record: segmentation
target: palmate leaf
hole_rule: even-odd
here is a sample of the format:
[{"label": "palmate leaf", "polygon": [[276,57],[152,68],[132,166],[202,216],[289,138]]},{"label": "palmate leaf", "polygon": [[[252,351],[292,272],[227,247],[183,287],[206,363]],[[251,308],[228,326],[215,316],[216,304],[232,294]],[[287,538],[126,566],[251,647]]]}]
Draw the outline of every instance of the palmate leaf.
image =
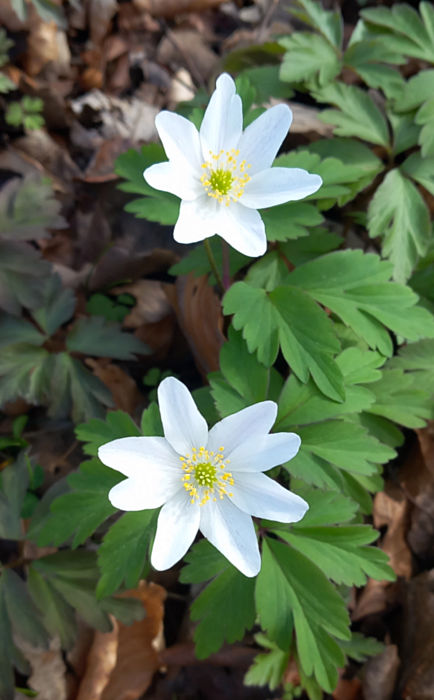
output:
[{"label": "palmate leaf", "polygon": [[145,510],[143,511],[125,513],[108,531],[98,552],[98,564],[101,571],[101,576],[96,591],[99,599],[116,592],[124,582],[127,588],[134,588],[138,583],[146,563],[151,540],[155,530],[157,510]]},{"label": "palmate leaf", "polygon": [[378,538],[379,533],[369,526],[365,525],[358,525],[309,527],[301,523],[292,527],[290,531],[287,527],[279,526],[273,528],[273,532],[278,535],[310,560],[323,571],[326,576],[338,584],[361,586],[365,584],[368,576],[378,580],[392,580],[396,578],[393,571],[389,566],[387,555],[378,548],[367,546]]},{"label": "palmate leaf", "polygon": [[122,331],[119,324],[106,321],[103,317],[94,316],[78,319],[69,333],[66,342],[68,350],[94,356],[125,360],[136,359],[134,353],[141,354],[149,354],[149,348],[141,341],[133,335]]},{"label": "palmate leaf", "polygon": [[392,266],[373,254],[365,254],[358,249],[334,252],[306,263],[289,274],[288,282],[299,287],[334,313],[373,349],[378,349],[383,355],[391,355],[393,351],[392,340],[387,329],[411,341],[427,337],[434,337],[434,319],[426,309],[416,306],[418,298],[409,287],[391,282]]},{"label": "palmate leaf", "polygon": [[434,365],[433,361],[434,353],[434,340],[430,339],[426,339],[415,343],[409,344],[404,347],[400,348],[398,355],[390,360],[388,364],[390,368],[399,368],[405,370],[410,370],[414,378],[414,388],[421,389],[431,394],[434,394]]},{"label": "palmate leaf", "polygon": [[35,404],[44,404],[48,399],[51,379],[54,363],[54,356],[50,355],[44,348],[24,343],[18,343],[2,349],[0,356],[0,405],[20,397],[24,398],[27,402]]},{"label": "palmate leaf", "polygon": [[225,642],[232,643],[242,639],[246,630],[253,626],[255,619],[254,592],[254,579],[245,577],[204,539],[193,547],[185,558],[187,565],[181,570],[180,581],[184,583],[203,581],[213,577],[211,581],[195,600],[191,607],[191,616],[194,621],[199,621],[194,634],[196,652],[197,658],[204,658],[217,651]]},{"label": "palmate leaf", "polygon": [[104,420],[100,419],[92,419],[85,423],[78,425],[75,430],[77,438],[84,443],[83,448],[84,453],[96,457],[98,453],[98,448],[109,441],[123,437],[136,436],[140,436],[140,432],[137,426],[128,414],[120,410],[108,412]]},{"label": "palmate leaf", "polygon": [[284,241],[309,235],[308,227],[314,227],[320,225],[325,219],[314,205],[302,202],[289,202],[282,205],[261,211],[261,216],[265,225],[266,233],[268,241]]},{"label": "palmate leaf", "polygon": [[321,120],[335,125],[335,133],[339,136],[347,136],[360,138],[370,143],[381,145],[388,149],[390,148],[390,138],[386,119],[368,94],[358,87],[347,85],[343,83],[332,83],[321,88],[315,89],[314,94],[318,102],[334,104],[340,110],[328,109],[324,110],[320,116]]},{"label": "palmate leaf", "polygon": [[3,569],[1,576],[1,586],[4,594],[9,617],[13,628],[16,633],[34,646],[41,646],[45,648],[48,646],[49,637],[42,623],[40,614],[28,592],[25,582],[11,569]]},{"label": "palmate leaf", "polygon": [[307,32],[296,32],[279,40],[279,44],[286,49],[280,71],[280,79],[285,82],[291,83],[303,82],[311,80],[317,76],[320,85],[325,85],[334,79],[341,72],[341,61],[338,52],[323,36]]},{"label": "palmate leaf", "polygon": [[391,260],[394,269],[393,276],[398,282],[406,282],[419,259],[426,254],[431,236],[431,226],[428,208],[419,192],[413,183],[401,174],[398,168],[390,171],[376,191],[368,210],[368,223],[369,233],[372,238],[379,236],[383,239],[382,251],[383,255]]},{"label": "palmate leaf", "polygon": [[244,678],[244,685],[249,686],[261,686],[268,685],[270,690],[274,690],[278,687],[282,680],[283,675],[288,665],[290,655],[289,652],[281,650],[278,645],[270,640],[262,632],[255,635],[255,642],[269,651],[266,653],[261,653],[255,656],[252,665],[247,672]]},{"label": "palmate leaf", "polygon": [[255,288],[243,282],[238,282],[231,287],[224,297],[224,314],[234,314],[233,325],[238,330],[242,329],[249,351],[257,351],[259,361],[268,366],[274,363],[280,345],[284,357],[293,371],[302,381],[307,381],[310,374],[320,390],[332,399],[340,401],[344,399],[344,392],[342,375],[332,357],[339,349],[339,342],[333,332],[332,326],[326,315],[308,296],[294,287],[286,286],[278,287],[268,294],[264,290]]},{"label": "palmate leaf", "polygon": [[63,288],[59,275],[51,275],[46,282],[43,291],[43,299],[40,307],[32,311],[32,315],[40,327],[47,335],[51,335],[63,324],[70,319],[73,314],[76,303],[76,299],[72,290],[68,288]]},{"label": "palmate leaf", "polygon": [[296,0],[295,6],[291,8],[291,13],[305,23],[312,27],[323,35],[331,45],[340,48],[342,44],[343,34],[343,21],[340,11],[332,11],[326,10],[318,3],[314,0]]},{"label": "palmate leaf", "polygon": [[344,664],[345,658],[334,638],[343,639],[350,639],[348,614],[344,602],[321,571],[304,556],[280,542],[266,537],[263,542],[262,567],[257,579],[255,592],[256,606],[261,625],[267,632],[270,639],[287,649],[291,641],[292,619],[294,624],[298,656],[303,671],[309,676],[314,675],[324,690],[331,692],[335,687],[337,680],[337,668]]},{"label": "palmate leaf", "polygon": [[[107,518],[116,513],[116,509],[111,505],[108,499],[108,491],[122,479],[119,473],[104,466],[95,458],[81,464],[78,471],[68,476],[67,481],[70,491],[55,499],[51,506],[51,512],[42,525],[38,523],[36,538],[39,546],[53,545],[58,546],[72,538],[72,548],[76,547],[83,543]],[[31,529],[29,536],[33,536]]]},{"label": "palmate leaf", "polygon": [[16,179],[11,180],[3,186],[0,195],[0,238],[15,240],[29,240],[42,238],[49,235],[47,228],[63,228],[65,224],[59,213],[61,204],[54,198],[51,183],[46,179],[32,176],[28,176],[22,180]]},{"label": "palmate leaf", "polygon": [[[419,152],[411,154],[404,162],[401,167],[401,170],[405,175],[409,176],[424,187],[430,194],[434,195],[434,157],[430,158],[423,158]],[[434,70],[433,72],[433,80],[434,78]]]},{"label": "palmate leaf", "polygon": [[366,25],[375,35],[380,37],[384,44],[400,53],[434,63],[434,11],[431,3],[424,1],[419,4],[419,13],[408,4],[396,3],[390,8],[383,7],[363,9],[361,14]]},{"label": "palmate leaf", "polygon": [[162,147],[155,144],[142,146],[140,153],[131,149],[117,158],[115,165],[115,172],[127,181],[120,184],[119,189],[128,192],[142,195],[141,199],[136,199],[126,205],[125,210],[138,217],[168,225],[174,225],[178,217],[180,200],[175,196],[165,192],[154,189],[147,184],[143,177],[143,171],[152,164],[165,161],[166,156]]},{"label": "palmate leaf", "polygon": [[[419,428],[425,426],[427,420],[433,416],[433,397],[429,390],[429,379],[431,375],[431,387],[434,387],[433,374],[433,354],[431,354],[431,372],[418,379],[417,373],[411,372],[406,373],[399,366],[392,369],[385,369],[380,381],[371,387],[376,401],[367,409],[368,413],[381,416],[409,428]],[[426,341],[425,348],[434,349],[434,341]],[[428,383],[424,385],[420,379],[427,379]]]},{"label": "palmate leaf", "polygon": [[22,307],[29,309],[39,308],[43,300],[43,293],[44,287],[40,282],[50,274],[50,264],[42,259],[38,251],[21,241],[0,240],[0,307],[11,314],[19,315]]},{"label": "palmate leaf", "polygon": [[21,451],[16,461],[4,468],[1,473],[0,500],[0,537],[4,539],[16,540],[20,540],[24,535],[21,519],[21,514],[24,501],[29,482],[29,475],[28,456]]}]

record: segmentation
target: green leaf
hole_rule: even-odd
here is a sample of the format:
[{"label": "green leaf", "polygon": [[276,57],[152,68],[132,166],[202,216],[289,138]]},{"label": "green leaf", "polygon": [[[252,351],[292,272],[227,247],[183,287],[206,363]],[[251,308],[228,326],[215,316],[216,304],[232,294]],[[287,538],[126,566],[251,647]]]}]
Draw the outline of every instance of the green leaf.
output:
[{"label": "green leaf", "polygon": [[420,106],[432,97],[432,86],[434,78],[434,69],[420,71],[406,82],[401,93],[396,101],[395,110],[401,112],[411,111]]},{"label": "green leaf", "polygon": [[136,586],[141,576],[146,561],[151,539],[155,528],[156,513],[155,509],[142,511],[125,513],[108,531],[103,540],[98,552],[98,564],[102,574],[97,587],[97,597],[101,598],[113,594],[124,582],[126,588],[132,588]]},{"label": "green leaf", "polygon": [[322,36],[308,32],[295,32],[291,35],[283,38],[278,42],[286,49],[280,72],[280,79],[288,83],[307,81],[317,77],[320,85],[325,85],[334,79],[341,72],[341,60],[335,48]]},{"label": "green leaf", "polygon": [[420,16],[415,9],[404,3],[394,3],[392,8],[381,7],[362,10],[361,14],[368,27],[375,29],[384,43],[391,48],[401,53],[433,63],[434,59],[434,11],[430,2],[421,2],[419,6]]},{"label": "green leaf", "polygon": [[384,650],[384,644],[371,637],[366,637],[359,633],[353,632],[350,640],[340,640],[339,644],[346,655],[360,663],[362,663],[367,660],[370,656],[375,656]]},{"label": "green leaf", "polygon": [[29,482],[29,458],[24,452],[20,452],[15,462],[5,467],[1,473],[0,498],[0,537],[4,539],[17,540],[21,540],[24,534],[21,522],[21,513],[25,497]]},{"label": "green leaf", "polygon": [[399,349],[398,356],[391,359],[389,363],[389,367],[413,371],[415,389],[423,388],[426,392],[434,393],[434,365],[433,361],[434,353],[434,340],[430,339],[426,339],[418,342],[407,345]]},{"label": "green leaf", "polygon": [[[303,381],[307,381],[310,373],[321,391],[331,398],[339,401],[344,398],[342,375],[331,356],[339,350],[339,344],[326,315],[308,296],[293,287],[278,287],[269,294],[240,281],[231,287],[224,297],[224,314],[234,313],[233,324],[237,330],[243,329],[243,334],[250,352],[257,351],[259,361],[269,367],[274,361],[280,344],[283,355],[293,371]],[[321,343],[317,342],[320,336]]]},{"label": "green leaf", "polygon": [[270,209],[261,210],[261,216],[264,222],[268,241],[284,241],[310,235],[307,227],[317,226],[324,221],[323,217],[315,206],[311,204],[302,202],[290,202]]},{"label": "green leaf", "polygon": [[4,588],[2,584],[2,578],[0,578],[0,696],[6,700],[14,700],[15,696],[14,683],[13,660],[14,646],[10,621],[7,612],[7,608],[5,598]]},{"label": "green leaf", "polygon": [[40,252],[21,241],[0,241],[0,307],[9,313],[19,315],[22,307],[30,309],[36,308],[42,303],[43,295],[43,286],[40,281],[51,274],[50,264],[41,258]]},{"label": "green leaf", "polygon": [[157,403],[151,403],[149,407],[143,411],[140,425],[142,434],[145,436],[164,436],[164,433],[161,420],[160,413]]},{"label": "green leaf", "polygon": [[59,217],[60,204],[54,197],[53,190],[48,179],[35,176],[27,176],[23,179],[11,179],[3,187],[0,194],[0,238],[15,240],[29,240],[43,238],[49,235],[47,228],[64,228],[65,224],[63,218]]},{"label": "green leaf", "polygon": [[[212,275],[208,256],[202,242],[186,254],[180,261],[170,267],[169,273],[173,275],[187,275],[191,273],[196,277],[206,274],[210,274],[209,281],[211,285],[216,283],[213,273]],[[234,276],[239,270],[250,262],[250,258],[229,247],[229,267],[230,275]],[[222,270],[223,262],[223,247],[220,240],[215,236],[208,240],[217,266],[218,270]]]},{"label": "green leaf", "polygon": [[415,186],[396,169],[390,171],[376,191],[368,210],[368,221],[369,235],[373,238],[379,236],[383,238],[382,254],[391,260],[394,268],[394,278],[400,282],[405,282],[411,274],[419,258],[426,254],[431,236],[431,227],[428,209],[422,197]]},{"label": "green leaf", "polygon": [[46,579],[30,565],[28,573],[28,585],[29,591],[36,605],[39,609],[42,615],[44,625],[52,636],[59,635],[62,648],[69,650],[75,642],[77,629],[75,616],[75,612],[56,589],[52,585],[49,579]]},{"label": "green leaf", "polygon": [[245,631],[253,626],[255,620],[254,591],[254,579],[248,578],[228,563],[228,567],[209,583],[192,604],[191,609],[191,617],[193,621],[199,621],[194,634],[195,648],[197,658],[202,659],[217,651],[225,642],[232,643],[239,641],[244,637]]},{"label": "green leaf", "polygon": [[59,275],[52,275],[47,281],[44,288],[43,305],[31,313],[33,317],[41,328],[50,336],[62,325],[72,317],[75,308],[76,302],[75,296],[72,290],[68,288],[63,288]]},{"label": "green leaf", "polygon": [[434,320],[427,310],[416,306],[417,297],[409,287],[389,281],[392,271],[392,266],[373,254],[365,254],[359,249],[334,252],[309,262],[291,272],[288,279],[291,284],[299,286],[320,303],[332,311],[373,349],[377,348],[383,355],[392,355],[393,348],[390,336],[386,328],[407,339],[413,340],[434,335]]},{"label": "green leaf", "polygon": [[22,343],[27,345],[40,346],[45,342],[46,337],[39,332],[35,326],[22,318],[13,317],[6,314],[0,314],[0,347]]},{"label": "green leaf", "polygon": [[381,111],[366,92],[357,87],[335,82],[315,91],[314,95],[319,102],[331,103],[337,106],[340,110],[326,109],[319,115],[322,121],[335,125],[335,133],[340,136],[347,136],[356,137],[375,144],[381,145],[388,149],[390,148],[390,139],[386,120]]},{"label": "green leaf", "polygon": [[9,617],[15,632],[17,633],[32,645],[37,646],[48,647],[49,637],[42,623],[40,615],[29,594],[25,582],[11,569],[3,569],[1,579],[3,589]]},{"label": "green leaf", "polygon": [[415,152],[408,157],[401,166],[402,171],[422,185],[430,194],[434,195],[434,158],[422,158],[419,152]]},{"label": "green leaf", "polygon": [[103,317],[97,316],[86,317],[77,320],[68,335],[66,343],[68,348],[71,352],[79,352],[88,355],[94,355],[100,357],[107,357],[115,359],[128,360],[136,359],[134,353],[143,355],[149,353],[149,348],[134,335],[123,332],[119,324],[106,321]]},{"label": "green leaf", "polygon": [[5,74],[4,73],[0,73],[0,94],[6,94],[9,92],[16,90],[17,88],[16,84]]},{"label": "green leaf", "polygon": [[268,685],[270,690],[274,690],[280,685],[284,673],[288,665],[289,659],[289,652],[282,651],[275,643],[271,641],[262,633],[255,634],[255,641],[262,646],[269,650],[267,653],[260,653],[254,657],[252,666],[248,670],[244,678],[244,685],[249,686],[261,686]]},{"label": "green leaf", "polygon": [[[381,380],[372,386],[372,391],[375,397],[375,402],[366,410],[370,413],[381,416],[409,428],[419,428],[425,426],[427,421],[432,415],[432,397],[426,387],[420,388],[422,382],[418,382],[413,373],[404,373],[403,369],[399,367],[392,369],[386,369],[383,373]],[[431,340],[431,349],[434,344]]]},{"label": "green leaf", "polygon": [[82,463],[78,471],[70,475],[67,480],[71,491],[55,499],[51,506],[51,513],[42,527],[38,527],[37,541],[40,546],[53,545],[57,547],[73,537],[72,547],[76,547],[84,542],[109,517],[117,511],[110,503],[108,499],[108,491],[121,480],[121,475],[117,472],[106,467],[97,459],[93,459]]},{"label": "green leaf", "polygon": [[289,462],[285,466],[290,472],[294,470],[296,474],[305,469],[307,476],[309,469],[309,457],[306,461],[306,456],[312,455],[349,472],[368,476],[376,472],[376,464],[387,462],[395,456],[395,451],[389,447],[382,444],[370,434],[359,424],[335,420],[328,420],[323,422],[301,427],[298,430],[302,443],[299,453]]},{"label": "green leaf", "polygon": [[[330,491],[325,491],[305,486],[296,489],[297,494],[302,496],[309,503],[309,509],[303,518],[303,526],[308,527],[312,527],[342,523],[345,523],[353,519],[357,510],[357,503],[342,494]],[[290,485],[293,486],[293,481]]]},{"label": "green leaf", "polygon": [[250,82],[255,88],[257,93],[256,100],[256,104],[263,104],[269,101],[270,97],[283,99],[287,99],[293,95],[293,91],[286,85],[282,84],[279,78],[279,71],[280,67],[277,63],[276,65],[258,65],[244,69],[239,75],[247,77]]},{"label": "green leaf", "polygon": [[102,416],[104,412],[103,406],[112,406],[111,393],[101,381],[84,367],[81,361],[64,352],[51,356],[55,362],[51,377],[51,385],[56,390],[50,394],[48,414],[53,417],[65,416],[70,412],[75,423],[95,417]]},{"label": "green leaf", "polygon": [[343,36],[343,23],[341,14],[338,10],[334,11],[325,10],[321,5],[313,0],[297,0],[294,8],[291,7],[291,13],[299,19],[315,29],[319,32],[333,45],[337,48],[341,47]]},{"label": "green leaf", "polygon": [[274,528],[274,532],[318,566],[328,578],[339,584],[361,586],[365,584],[368,576],[377,580],[395,580],[394,572],[387,563],[389,558],[380,549],[366,546],[378,538],[379,533],[366,525],[356,525],[320,527],[307,527],[301,524],[293,527],[292,532],[285,532],[283,528]]},{"label": "green leaf", "polygon": [[342,243],[342,239],[336,234],[319,228],[317,231],[311,231],[308,237],[299,239],[295,241],[290,241],[279,246],[280,250],[284,253],[285,257],[297,267],[315,258],[339,247]]},{"label": "green leaf", "polygon": [[115,165],[115,172],[121,177],[125,178],[127,182],[119,184],[119,189],[128,192],[145,195],[144,197],[134,200],[126,205],[125,210],[134,214],[138,217],[168,225],[175,224],[179,214],[179,199],[173,195],[154,189],[147,184],[143,177],[143,171],[152,164],[167,160],[162,147],[155,144],[151,144],[143,147],[140,152],[131,149],[117,158]]},{"label": "green leaf", "polygon": [[415,120],[416,124],[421,125],[422,127],[419,138],[419,143],[421,146],[421,153],[423,157],[430,157],[434,156],[434,138],[433,134],[434,122],[434,98],[431,98],[420,107],[416,115]]},{"label": "green leaf", "polygon": [[420,129],[416,123],[412,114],[397,114],[389,110],[388,115],[393,131],[393,153],[395,157],[401,153],[410,149],[417,145],[420,135]]},{"label": "green leaf", "polygon": [[[337,683],[337,667],[344,665],[344,657],[333,637],[346,639],[350,637],[348,616],[344,602],[321,571],[301,554],[278,541],[266,537],[263,544],[262,567],[257,579],[256,590],[256,606],[261,624],[268,632],[271,639],[276,635],[289,646],[288,620],[293,617],[296,636],[297,651],[303,671],[309,676],[313,674],[324,689],[331,692]],[[279,591],[279,598],[270,595],[270,591]]]},{"label": "green leaf", "polygon": [[204,538],[195,543],[185,557],[185,564],[181,570],[179,579],[181,583],[201,583],[215,577],[224,571],[229,565],[227,559]]},{"label": "green leaf", "polygon": [[0,357],[0,403],[3,404],[20,396],[30,403],[38,404],[45,403],[50,387],[50,379],[52,368],[52,358],[45,349],[31,345],[20,343],[3,348]]},{"label": "green leaf", "polygon": [[60,28],[66,28],[67,24],[63,9],[57,3],[52,0],[32,0],[33,5],[44,22],[50,22],[54,21]]},{"label": "green leaf", "polygon": [[108,442],[115,439],[132,436],[140,436],[140,431],[130,416],[121,410],[107,412],[105,420],[97,419],[92,419],[85,423],[78,425],[75,430],[77,439],[85,443],[82,448],[84,453],[96,457],[98,454],[98,448]]}]

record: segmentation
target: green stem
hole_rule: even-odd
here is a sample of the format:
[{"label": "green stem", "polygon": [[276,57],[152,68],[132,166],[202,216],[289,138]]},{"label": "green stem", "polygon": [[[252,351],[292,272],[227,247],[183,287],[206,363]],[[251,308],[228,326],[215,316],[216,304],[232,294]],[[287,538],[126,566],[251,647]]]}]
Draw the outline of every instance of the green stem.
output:
[{"label": "green stem", "polygon": [[217,266],[215,258],[210,245],[209,239],[205,237],[204,242],[204,246],[208,257],[209,263],[221,292],[224,294],[225,290],[220,273]]}]

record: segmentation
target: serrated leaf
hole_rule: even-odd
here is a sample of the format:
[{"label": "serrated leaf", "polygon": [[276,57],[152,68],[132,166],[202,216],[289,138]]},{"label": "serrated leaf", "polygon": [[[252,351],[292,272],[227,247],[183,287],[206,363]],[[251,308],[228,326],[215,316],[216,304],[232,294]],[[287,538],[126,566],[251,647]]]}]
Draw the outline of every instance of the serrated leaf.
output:
[{"label": "serrated leaf", "polygon": [[117,591],[124,582],[126,588],[134,588],[138,582],[145,565],[150,543],[155,528],[156,510],[145,510],[143,511],[125,513],[107,532],[98,551],[98,562],[101,572],[101,576],[97,588],[97,598],[103,598]]},{"label": "serrated leaf", "polygon": [[359,633],[353,632],[350,640],[340,640],[339,644],[346,655],[351,658],[361,663],[367,660],[370,656],[374,656],[380,653],[385,649],[384,644],[371,637],[366,637]]},{"label": "serrated leaf", "polygon": [[[430,194],[434,195],[434,158],[422,158],[419,152],[415,152],[408,157],[401,166],[401,170],[407,175],[411,177],[422,185]],[[434,70],[433,72],[433,80],[434,78]]]},{"label": "serrated leaf", "polygon": [[280,80],[291,83],[311,80],[317,76],[320,85],[325,85],[334,79],[341,72],[341,60],[335,48],[322,36],[308,32],[295,32],[291,35],[284,37],[279,42],[286,50],[280,70]]},{"label": "serrated leaf", "polygon": [[341,14],[338,10],[334,11],[325,10],[321,5],[313,0],[297,0],[295,7],[291,9],[291,13],[299,19],[317,30],[333,45],[340,49],[343,36],[343,22]]},{"label": "serrated leaf", "polygon": [[140,436],[140,431],[137,426],[129,415],[122,410],[108,412],[104,420],[98,419],[92,419],[85,423],[78,425],[75,430],[77,439],[85,443],[83,446],[83,453],[96,457],[100,446],[112,440],[124,437],[135,436]]},{"label": "serrated leaf", "polygon": [[[265,537],[263,545],[262,568],[257,578],[256,591],[256,605],[261,625],[284,640],[288,617],[293,617],[295,627],[297,651],[303,671],[309,676],[313,674],[324,689],[331,692],[337,681],[337,668],[345,663],[343,654],[331,635],[345,639],[350,637],[348,615],[343,601],[321,571],[304,556],[280,542]],[[277,586],[280,592],[279,598],[269,595],[270,588],[275,591]]]},{"label": "serrated leaf", "polygon": [[21,241],[0,240],[0,307],[9,313],[19,315],[22,307],[30,309],[36,308],[42,303],[43,295],[43,287],[40,280],[47,277],[51,272],[49,263],[42,259],[40,253],[29,245]]},{"label": "serrated leaf", "polygon": [[426,392],[434,393],[434,365],[433,361],[434,353],[434,340],[430,339],[426,339],[405,346],[400,349],[397,357],[392,358],[389,363],[389,367],[394,368],[399,368],[405,370],[413,370],[412,374],[415,378],[415,388],[423,388]]},{"label": "serrated leaf", "polygon": [[377,469],[376,464],[387,462],[395,456],[395,451],[389,447],[382,444],[371,435],[359,424],[335,420],[328,420],[318,423],[300,427],[298,430],[302,443],[299,453],[289,462],[285,465],[290,472],[294,470],[297,474],[304,469],[308,478],[309,464],[309,455],[326,461],[342,470],[357,474],[370,475],[375,473]]},{"label": "serrated leaf", "polygon": [[302,488],[297,488],[296,492],[304,498],[309,504],[309,509],[303,518],[303,526],[310,527],[345,523],[353,519],[357,511],[357,503],[340,493],[310,488],[304,485]]},{"label": "serrated leaf", "polygon": [[368,576],[377,580],[395,580],[394,571],[389,567],[387,555],[377,548],[365,546],[377,539],[379,533],[366,525],[355,525],[324,527],[305,527],[300,524],[299,528],[295,526],[291,532],[285,532],[279,528],[274,528],[274,532],[318,566],[328,578],[339,584],[361,586],[365,584]]},{"label": "serrated leaf", "polygon": [[202,659],[219,650],[224,642],[233,643],[242,639],[246,630],[253,626],[255,619],[254,592],[254,579],[246,577],[230,565],[209,583],[192,604],[191,609],[191,617],[193,621],[199,621],[194,634],[195,648],[197,658]]},{"label": "serrated leaf", "polygon": [[52,585],[49,580],[46,579],[30,565],[28,573],[28,585],[29,591],[35,603],[41,612],[44,624],[47,629],[52,636],[59,635],[62,647],[68,650],[73,646],[76,636],[76,625],[75,612],[72,608]]},{"label": "serrated leaf", "polygon": [[109,517],[117,511],[110,503],[108,499],[108,491],[122,479],[120,474],[106,467],[97,459],[93,459],[81,464],[79,470],[69,476],[67,481],[71,491],[55,499],[51,506],[51,514],[43,525],[38,527],[37,541],[40,546],[52,544],[57,547],[73,537],[72,547],[76,547],[81,544]]},{"label": "serrated leaf", "polygon": [[27,345],[40,346],[45,342],[46,337],[39,332],[35,326],[24,319],[0,313],[0,347],[22,343]]},{"label": "serrated leaf", "polygon": [[395,2],[391,8],[382,7],[376,8],[370,8],[362,10],[361,15],[369,27],[373,26],[381,36],[381,40],[389,47],[404,54],[434,63],[434,11],[430,2],[421,2],[419,6],[420,16],[417,11],[407,4]]},{"label": "serrated leaf", "polygon": [[432,97],[420,107],[415,117],[415,122],[422,127],[419,137],[419,143],[421,147],[421,153],[423,157],[430,157],[434,156],[434,138],[433,134],[434,124],[434,98]]},{"label": "serrated leaf", "polygon": [[388,111],[388,115],[393,131],[393,153],[395,157],[401,153],[410,149],[417,145],[421,132],[420,128],[415,122],[414,116],[411,114],[397,114],[389,110]]},{"label": "serrated leaf", "polygon": [[383,255],[391,260],[394,268],[393,278],[400,282],[405,282],[409,277],[419,258],[426,254],[431,236],[431,227],[428,209],[422,197],[415,186],[396,169],[390,171],[377,189],[368,209],[368,222],[369,234],[372,238],[380,236],[383,240],[382,251]]},{"label": "serrated leaf", "polygon": [[319,102],[335,104],[340,110],[326,109],[319,115],[322,121],[333,124],[337,135],[355,137],[389,148],[390,140],[386,119],[368,94],[358,87],[335,82],[314,91],[314,95]]},{"label": "serrated leaf", "polygon": [[48,335],[52,335],[60,326],[71,318],[76,304],[76,299],[72,290],[68,288],[63,288],[59,275],[51,275],[47,281],[44,287],[42,304],[40,308],[35,309],[32,313],[33,317],[39,325]]},{"label": "serrated leaf", "polygon": [[140,218],[144,218],[164,224],[171,225],[175,224],[179,214],[180,200],[173,195],[154,189],[147,184],[143,177],[144,170],[152,164],[166,160],[166,156],[162,147],[155,144],[143,146],[140,152],[131,149],[117,158],[115,165],[115,172],[128,181],[119,185],[120,190],[145,195],[145,197],[134,200],[126,205],[125,209]]},{"label": "serrated leaf", "polygon": [[394,107],[396,111],[403,112],[414,110],[432,97],[432,87],[434,79],[434,69],[420,71],[406,82],[404,86],[401,94]]},{"label": "serrated leaf", "polygon": [[34,176],[28,176],[23,179],[12,179],[3,186],[0,195],[0,238],[15,240],[27,240],[48,237],[48,228],[61,228],[65,226],[63,219],[59,216],[60,204],[54,197],[50,182],[46,179]]},{"label": "serrated leaf", "polygon": [[285,241],[290,239],[294,239],[309,235],[308,227],[318,226],[324,221],[323,217],[315,206],[311,204],[302,202],[290,202],[270,209],[261,210],[261,216],[265,225],[266,233],[268,241]]},{"label": "serrated leaf", "polygon": [[2,475],[0,491],[0,537],[4,539],[20,540],[24,534],[21,522],[21,512],[29,482],[29,472],[28,457],[24,452],[20,452],[15,462],[6,466],[2,471]]},{"label": "serrated leaf", "polygon": [[257,634],[254,639],[259,643],[264,642],[269,650],[267,653],[260,653],[254,657],[252,666],[248,670],[244,678],[244,685],[249,686],[262,686],[267,685],[271,690],[275,690],[281,682],[289,661],[289,652],[283,651],[273,642],[269,642],[264,634]]},{"label": "serrated leaf", "polygon": [[413,373],[404,373],[403,369],[399,368],[387,369],[383,372],[381,380],[372,386],[372,391],[375,397],[375,402],[366,410],[370,413],[381,416],[409,428],[419,428],[425,426],[427,421],[432,415],[432,397],[426,387],[422,387]]},{"label": "serrated leaf", "polygon": [[291,272],[288,279],[289,283],[301,287],[315,299],[338,316],[374,349],[378,348],[383,355],[392,355],[393,347],[387,328],[407,339],[412,340],[434,336],[434,320],[426,309],[416,306],[418,298],[409,287],[389,281],[392,273],[392,266],[373,254],[365,254],[359,249],[334,252],[309,262]]},{"label": "serrated leaf", "polygon": [[320,228],[315,231],[311,231],[308,237],[299,239],[282,244],[279,247],[287,259],[293,263],[295,268],[330,251],[340,247],[342,240],[338,235]]},{"label": "serrated leaf", "polygon": [[30,403],[39,404],[45,402],[50,388],[50,375],[52,367],[52,356],[43,348],[23,343],[19,343],[3,348],[0,357],[0,403],[3,404],[20,396]]},{"label": "serrated leaf", "polygon": [[238,330],[242,330],[250,352],[257,351],[259,361],[268,366],[274,362],[280,345],[283,355],[293,371],[303,381],[307,381],[310,373],[321,391],[331,398],[339,401],[344,398],[342,374],[331,356],[339,350],[339,343],[325,314],[304,294],[293,287],[278,287],[268,294],[263,290],[255,288],[243,282],[233,284],[224,297],[224,314],[233,313],[233,325]]},{"label": "serrated leaf", "polygon": [[95,417],[103,416],[104,412],[104,406],[112,406],[112,399],[110,391],[99,379],[86,369],[80,360],[72,357],[67,353],[63,352],[52,356],[54,364],[51,375],[51,386],[55,388],[55,392],[51,392],[49,397],[48,412],[51,417],[59,417],[71,414],[75,423]]},{"label": "serrated leaf", "polygon": [[179,580],[183,583],[200,583],[211,579],[224,571],[228,566],[228,560],[204,538],[196,543],[194,545],[185,556],[185,564],[181,570]]},{"label": "serrated leaf", "polygon": [[136,359],[135,354],[149,354],[149,348],[134,335],[123,332],[119,324],[106,321],[103,317],[97,316],[78,319],[69,333],[66,342],[68,350],[94,356],[125,360]]},{"label": "serrated leaf", "polygon": [[11,569],[3,569],[1,579],[7,607],[10,620],[15,631],[22,637],[32,645],[37,646],[48,647],[49,637],[42,623],[40,614],[33,602],[27,590],[26,583]]}]

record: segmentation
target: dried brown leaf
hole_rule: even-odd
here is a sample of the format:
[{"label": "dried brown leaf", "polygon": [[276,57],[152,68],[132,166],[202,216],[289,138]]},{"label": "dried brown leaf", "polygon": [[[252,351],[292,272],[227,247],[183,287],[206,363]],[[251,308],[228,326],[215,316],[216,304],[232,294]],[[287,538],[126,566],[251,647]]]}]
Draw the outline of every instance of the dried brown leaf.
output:
[{"label": "dried brown leaf", "polygon": [[87,660],[86,670],[81,682],[76,700],[100,700],[104,690],[109,682],[112,672],[115,667],[118,658],[119,638],[119,624],[112,616],[111,620],[113,625],[112,631],[107,633],[95,632],[93,642]]},{"label": "dried brown leaf", "polygon": [[221,5],[228,0],[133,0],[134,6],[140,10],[147,12],[152,15],[158,17],[158,16],[167,18],[190,12],[199,11],[203,11]]},{"label": "dried brown leaf", "polygon": [[88,358],[85,363],[91,368],[93,372],[105,385],[111,391],[114,403],[116,409],[122,410],[133,416],[141,405],[142,406],[144,399],[138,389],[135,381],[120,367],[109,360],[104,358],[92,359],[94,358]]},{"label": "dried brown leaf", "polygon": [[380,655],[370,658],[366,663],[364,667],[363,678],[363,684],[364,698],[371,700],[391,700],[394,690],[398,671],[400,664],[397,645],[389,645]]}]

